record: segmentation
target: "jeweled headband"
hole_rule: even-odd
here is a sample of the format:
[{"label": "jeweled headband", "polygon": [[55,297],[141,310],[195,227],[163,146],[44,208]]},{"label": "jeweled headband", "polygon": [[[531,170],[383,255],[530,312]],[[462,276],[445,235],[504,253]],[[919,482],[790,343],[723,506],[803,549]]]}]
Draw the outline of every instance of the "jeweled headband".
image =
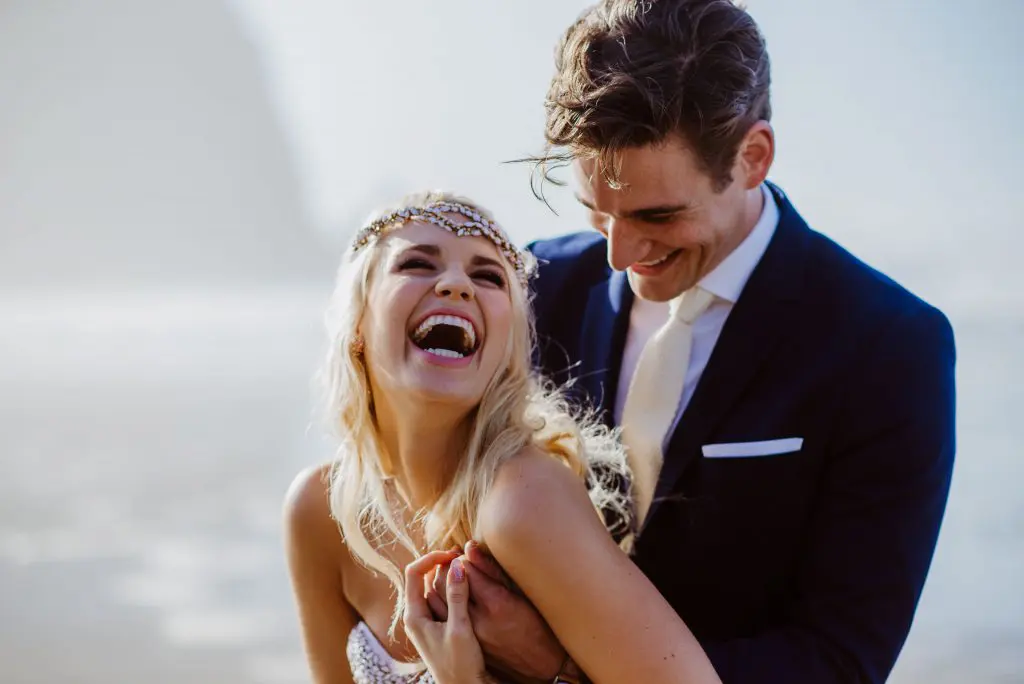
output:
[{"label": "jeweled headband", "polygon": [[[513,267],[520,281],[525,287],[532,272],[531,264],[520,250],[512,244],[505,233],[497,224],[483,216],[476,210],[466,205],[450,201],[436,201],[423,206],[410,206],[384,215],[358,231],[351,246],[352,252],[356,252],[377,238],[390,227],[396,227],[415,220],[431,223],[447,230],[457,236],[478,236],[485,237],[492,241],[505,258]],[[444,214],[457,214],[469,220],[457,223]]]}]

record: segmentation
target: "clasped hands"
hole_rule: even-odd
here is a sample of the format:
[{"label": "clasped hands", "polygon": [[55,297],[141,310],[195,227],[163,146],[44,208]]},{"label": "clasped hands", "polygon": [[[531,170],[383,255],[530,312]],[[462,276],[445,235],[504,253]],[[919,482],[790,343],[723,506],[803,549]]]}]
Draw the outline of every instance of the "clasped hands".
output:
[{"label": "clasped hands", "polygon": [[[566,653],[539,613],[528,600],[513,590],[511,583],[497,563],[471,540],[462,550],[429,553],[411,564],[406,571],[406,630],[429,665],[433,654],[423,652],[445,648],[449,651],[460,651],[458,657],[465,661],[473,661],[481,651],[487,666],[521,682],[551,682],[566,661]],[[464,643],[471,628],[478,646]],[[464,642],[457,644],[439,645],[445,639]],[[456,656],[453,652],[443,656],[450,660]]]}]

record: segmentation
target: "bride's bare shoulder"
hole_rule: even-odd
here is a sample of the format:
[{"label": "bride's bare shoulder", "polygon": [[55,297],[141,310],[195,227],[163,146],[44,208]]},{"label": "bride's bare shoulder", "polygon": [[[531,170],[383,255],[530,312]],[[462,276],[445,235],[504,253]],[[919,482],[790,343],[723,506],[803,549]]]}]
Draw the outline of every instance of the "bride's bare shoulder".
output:
[{"label": "bride's bare shoulder", "polygon": [[292,481],[284,497],[283,511],[286,533],[290,541],[303,545],[310,544],[316,545],[325,544],[325,549],[341,543],[340,533],[337,525],[331,514],[329,500],[329,478],[331,470],[330,463],[306,468],[299,472]]},{"label": "bride's bare shoulder", "polygon": [[572,517],[574,511],[594,517],[594,508],[589,499],[582,475],[575,472],[561,460],[535,446],[529,446],[501,466],[496,474],[493,484],[481,502],[478,524],[481,535],[491,545],[501,540],[515,544],[526,543],[553,522]]}]

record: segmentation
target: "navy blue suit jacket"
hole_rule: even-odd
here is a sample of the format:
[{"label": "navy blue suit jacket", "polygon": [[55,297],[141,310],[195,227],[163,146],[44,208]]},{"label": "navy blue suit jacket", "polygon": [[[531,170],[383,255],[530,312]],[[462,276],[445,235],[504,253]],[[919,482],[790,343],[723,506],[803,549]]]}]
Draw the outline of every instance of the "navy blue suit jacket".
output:
[{"label": "navy blue suit jacket", "polygon": [[[947,498],[954,459],[954,338],[946,316],[808,227],[783,193],[770,185],[781,212],[778,229],[728,319],[692,399],[669,443],[650,516],[638,539],[635,560],[700,640],[725,684],[883,682],[889,674],[908,633],[933,554]],[[610,421],[633,296],[624,274],[608,268],[605,238],[591,231],[529,245],[541,263],[534,286],[540,367],[559,383],[574,378],[576,398],[598,407]],[[702,456],[702,445],[793,438],[804,438],[799,452],[773,456],[715,459]]]}]

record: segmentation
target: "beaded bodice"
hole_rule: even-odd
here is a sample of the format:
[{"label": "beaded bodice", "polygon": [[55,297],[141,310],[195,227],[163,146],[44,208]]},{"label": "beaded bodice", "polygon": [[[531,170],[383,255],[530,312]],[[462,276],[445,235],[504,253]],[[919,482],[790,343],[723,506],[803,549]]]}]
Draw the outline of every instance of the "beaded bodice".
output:
[{"label": "beaded bodice", "polygon": [[421,663],[404,662],[393,659],[364,622],[359,622],[349,635],[346,651],[355,684],[434,684],[434,679]]}]

